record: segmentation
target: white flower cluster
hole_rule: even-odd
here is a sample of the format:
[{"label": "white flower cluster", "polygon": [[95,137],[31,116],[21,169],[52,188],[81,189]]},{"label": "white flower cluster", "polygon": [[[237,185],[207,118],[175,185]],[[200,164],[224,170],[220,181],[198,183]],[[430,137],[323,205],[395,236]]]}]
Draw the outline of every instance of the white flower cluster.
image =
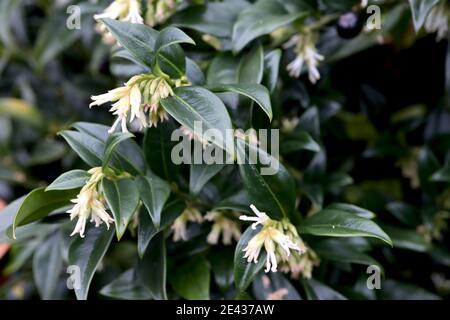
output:
[{"label": "white flower cluster", "polygon": [[181,240],[186,242],[187,238],[187,222],[202,223],[203,221],[203,217],[198,209],[190,205],[188,205],[181,215],[175,220],[170,229],[173,231],[173,241],[177,242]]},{"label": "white flower cluster", "polygon": [[76,199],[71,200],[75,204],[73,208],[67,211],[70,215],[70,219],[78,218],[77,223],[71,235],[72,236],[79,233],[80,237],[84,237],[86,222],[90,217],[90,222],[95,222],[95,227],[97,227],[104,223],[106,224],[108,229],[114,221],[105,210],[104,199],[101,189],[100,191],[100,181],[103,179],[104,175],[101,167],[95,167],[88,171],[90,178],[81,190]]},{"label": "white flower cluster", "polygon": [[240,227],[238,223],[232,217],[237,217],[237,213],[232,211],[228,213],[228,217],[226,212],[210,211],[205,215],[205,220],[213,222],[212,228],[210,232],[207,237],[207,242],[213,245],[219,244],[220,235],[222,235],[222,245],[231,245],[233,238],[235,241],[239,241],[241,234]]},{"label": "white flower cluster", "polygon": [[[141,7],[140,0],[114,0],[102,13],[94,15],[94,19],[99,20],[97,19],[107,18],[133,23],[139,24],[143,24],[144,21],[141,15]],[[103,40],[107,43],[111,44],[115,42],[115,40],[112,35],[108,32],[103,24],[98,23],[96,28],[99,33],[103,34]]]},{"label": "white flower cluster", "polygon": [[287,70],[292,77],[298,78],[302,71],[304,65],[306,64],[308,70],[308,74],[310,82],[314,84],[320,79],[320,74],[318,68],[319,63],[324,60],[324,56],[319,54],[315,45],[315,41],[316,35],[310,32],[309,33],[299,34],[292,36],[283,46],[283,48],[287,48],[294,47],[294,50],[297,56],[294,60],[287,65]]},{"label": "white flower cluster", "polygon": [[160,100],[173,95],[173,91],[172,86],[176,87],[188,84],[186,80],[180,79],[173,81],[165,77],[155,76],[152,74],[141,74],[132,77],[124,86],[108,91],[107,93],[90,97],[93,101],[90,106],[99,106],[108,102],[114,102],[110,111],[118,117],[110,129],[110,133],[115,131],[120,122],[123,133],[128,131],[127,124],[128,118],[130,123],[136,120],[139,121],[140,130],[147,127],[157,126],[157,122],[162,122],[168,118],[168,116],[164,109],[160,106]]},{"label": "white flower cluster", "polygon": [[300,255],[307,251],[293,224],[280,222],[270,219],[265,212],[260,212],[253,204],[249,206],[252,209],[256,216],[241,216],[240,219],[246,221],[253,221],[252,228],[255,229],[258,225],[262,226],[261,230],[248,242],[246,247],[243,250],[245,253],[244,257],[249,263],[253,262],[258,263],[258,258],[263,247],[266,252],[266,267],[265,272],[277,272],[278,262],[288,262],[291,256],[291,250],[297,251]]}]

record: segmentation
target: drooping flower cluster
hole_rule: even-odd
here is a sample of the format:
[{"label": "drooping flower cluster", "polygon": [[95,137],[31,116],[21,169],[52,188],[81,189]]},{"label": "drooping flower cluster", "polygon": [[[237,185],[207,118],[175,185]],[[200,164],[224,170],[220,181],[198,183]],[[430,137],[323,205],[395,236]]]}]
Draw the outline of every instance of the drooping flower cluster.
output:
[{"label": "drooping flower cluster", "polygon": [[314,84],[320,79],[320,74],[318,68],[319,63],[324,60],[324,56],[319,54],[315,45],[317,35],[311,31],[306,33],[298,34],[291,37],[283,46],[286,50],[286,48],[294,47],[294,51],[297,55],[296,58],[287,65],[287,70],[292,77],[298,78],[302,71],[304,65],[306,64],[308,70],[308,74],[310,82]]},{"label": "drooping flower cluster", "polygon": [[187,222],[202,223],[203,221],[203,217],[198,209],[190,205],[188,205],[181,215],[175,220],[170,229],[173,231],[173,241],[177,242],[181,240],[186,242],[187,238]]},{"label": "drooping flower cluster", "polygon": [[71,235],[72,236],[79,233],[82,238],[84,237],[85,229],[87,220],[90,218],[90,222],[95,222],[95,227],[97,227],[104,223],[106,224],[108,229],[114,221],[105,210],[104,199],[101,189],[100,182],[103,179],[104,175],[101,167],[96,167],[89,170],[90,178],[82,188],[76,199],[71,200],[75,204],[73,208],[67,211],[70,215],[71,220],[78,218],[77,223]]},{"label": "drooping flower cluster", "polygon": [[160,104],[161,100],[173,95],[173,91],[172,87],[177,87],[188,84],[187,80],[183,79],[172,80],[167,77],[157,76],[150,74],[140,74],[133,77],[121,87],[108,91],[107,93],[90,97],[93,101],[90,106],[99,106],[108,102],[114,102],[110,111],[118,117],[109,131],[114,132],[120,123],[122,132],[128,132],[127,123],[127,119],[130,123],[136,120],[139,122],[140,130],[147,127],[157,126],[157,122],[162,122],[168,118],[167,114]]},{"label": "drooping flower cluster", "polygon": [[237,212],[226,212],[210,211],[205,215],[205,220],[209,221],[213,223],[211,231],[207,237],[207,242],[213,245],[218,244],[220,236],[222,235],[222,243],[225,245],[231,245],[233,239],[236,241],[238,241],[241,235],[240,226],[233,218],[237,218],[238,214]]},{"label": "drooping flower cluster", "polygon": [[449,37],[450,31],[449,27],[450,21],[450,8],[446,2],[447,1],[442,1],[434,7],[433,7],[425,22],[424,26],[426,31],[430,33],[437,33],[436,40],[439,41]]},{"label": "drooping flower cluster", "polygon": [[[133,23],[142,24],[144,21],[141,15],[141,5],[140,0],[114,0],[102,13],[94,15],[94,19],[99,20],[97,19],[108,18]],[[115,43],[115,39],[102,23],[98,22],[96,26],[97,31],[103,35],[103,41],[110,44]]]},{"label": "drooping flower cluster", "polygon": [[153,27],[153,26],[164,23],[175,11],[177,7],[177,0],[147,0],[147,11],[145,17],[145,23]]},{"label": "drooping flower cluster", "polygon": [[241,216],[240,219],[246,221],[253,221],[252,229],[256,229],[258,225],[262,226],[261,230],[251,239],[243,250],[245,253],[244,258],[246,258],[249,263],[253,262],[258,263],[258,258],[263,247],[266,252],[266,265],[265,272],[277,272],[278,262],[288,261],[291,255],[291,250],[294,250],[301,254],[305,253],[306,249],[294,226],[288,222],[281,222],[270,219],[265,212],[261,212],[252,204],[250,207],[256,216]]}]

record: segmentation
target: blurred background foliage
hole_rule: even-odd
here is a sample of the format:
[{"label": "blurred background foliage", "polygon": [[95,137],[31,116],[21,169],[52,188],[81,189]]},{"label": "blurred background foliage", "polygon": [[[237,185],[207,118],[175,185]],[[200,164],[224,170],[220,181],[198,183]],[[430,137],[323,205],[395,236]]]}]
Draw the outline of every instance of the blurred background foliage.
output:
[{"label": "blurred background foliage", "polygon": [[[315,273],[315,279],[294,285],[279,274],[270,275],[273,288],[264,287],[262,278],[255,281],[250,294],[263,300],[272,291],[286,287],[290,289],[287,298],[420,299],[450,297],[450,261],[448,227],[450,212],[450,49],[448,38],[437,42],[436,35],[414,30],[413,15],[422,1],[380,1],[382,16],[382,30],[375,32],[357,30],[348,40],[339,29],[337,17],[352,10],[357,1],[319,1],[322,15],[334,17],[322,27],[317,50],[327,58],[321,68],[322,80],[313,86],[302,76],[299,80],[291,78],[282,67],[273,100],[277,122],[283,121],[280,116],[298,117],[298,127],[310,134],[323,147],[319,153],[296,151],[301,141],[295,131],[282,135],[283,140],[291,142],[282,155],[299,182],[303,195],[299,204],[300,212],[312,212],[332,202],[348,202],[375,212],[379,223],[394,242],[393,249],[363,238],[306,240],[323,259]],[[110,1],[1,0],[0,5],[0,197],[6,204],[39,186],[47,185],[63,172],[84,166],[56,133],[79,120],[108,124],[112,121],[106,111],[91,112],[88,107],[90,95],[108,90],[140,71],[139,67],[111,56],[111,50],[96,32],[92,15],[104,9]],[[227,11],[209,10],[205,15],[203,0],[180,2],[177,12],[165,23],[181,27],[197,41],[197,47],[188,48],[187,55],[206,70],[217,53],[204,34],[213,35],[220,45],[221,55],[231,57],[231,29],[237,18],[239,6],[225,3]],[[52,242],[46,237],[55,226],[50,223],[31,233],[26,241],[0,246],[0,298],[21,299],[38,297],[32,267],[49,257],[40,255],[41,248],[58,242],[64,252],[68,239]],[[104,286],[132,266],[135,244],[126,239],[111,249],[92,286],[109,297],[128,298],[146,296],[136,288],[131,288],[133,273],[123,273],[114,285]],[[225,256],[232,257],[233,251],[225,248],[220,257],[210,252],[209,259],[213,273],[211,298],[232,297],[229,292],[232,266],[227,266]],[[383,267],[386,278],[382,282],[382,290],[366,290],[366,263],[371,256]],[[206,262],[200,257],[184,265],[173,264],[169,270],[174,288],[184,279],[177,279],[177,268],[204,271]],[[81,30],[69,30],[65,25],[69,4],[78,4],[82,7]],[[69,298],[73,296],[65,288],[65,271],[60,267],[56,289],[47,298]],[[265,35],[259,40],[269,48],[277,46],[276,37]],[[292,60],[292,52],[285,50],[281,59],[281,66]],[[193,242],[177,250],[205,250]],[[354,256],[352,262],[360,260],[361,265],[348,263],[348,250]],[[286,8],[295,5],[296,1],[285,1]],[[361,20],[365,17],[362,10],[356,13]],[[219,27],[215,21],[224,21]]]}]

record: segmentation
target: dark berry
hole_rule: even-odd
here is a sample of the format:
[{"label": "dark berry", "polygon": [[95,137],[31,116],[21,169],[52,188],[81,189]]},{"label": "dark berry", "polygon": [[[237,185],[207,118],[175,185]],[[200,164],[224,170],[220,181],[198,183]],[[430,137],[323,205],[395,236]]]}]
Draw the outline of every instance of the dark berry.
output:
[{"label": "dark berry", "polygon": [[359,15],[354,12],[347,12],[340,16],[336,26],[338,34],[342,38],[346,39],[350,39],[355,37],[361,32],[363,25],[363,20],[360,15]]}]

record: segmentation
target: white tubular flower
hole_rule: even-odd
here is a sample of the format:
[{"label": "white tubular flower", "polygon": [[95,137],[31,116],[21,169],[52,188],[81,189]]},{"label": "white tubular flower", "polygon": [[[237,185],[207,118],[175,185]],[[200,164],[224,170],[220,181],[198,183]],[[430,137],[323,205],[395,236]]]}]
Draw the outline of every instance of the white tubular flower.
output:
[{"label": "white tubular flower", "polygon": [[[241,235],[240,227],[233,219],[226,217],[225,213],[221,213],[216,211],[210,211],[205,215],[205,220],[213,222],[212,230],[207,237],[207,242],[213,245],[217,245],[221,234],[222,236],[222,243],[225,245],[230,245],[233,239],[236,241],[238,241]],[[237,212],[230,212],[229,215],[236,216]]]},{"label": "white tubular flower", "polygon": [[181,215],[175,220],[170,229],[173,231],[173,241],[177,242],[181,240],[186,242],[187,238],[187,231],[186,227],[188,222],[203,223],[203,218],[199,210],[189,205],[188,205]]},{"label": "white tubular flower", "polygon": [[90,106],[99,106],[108,102],[114,102],[110,111],[118,117],[109,131],[110,133],[115,131],[120,123],[122,132],[128,132],[127,123],[129,117],[129,122],[138,121],[141,130],[147,127],[157,126],[157,123],[168,119],[168,115],[160,105],[160,100],[168,97],[174,94],[171,83],[176,87],[188,84],[188,80],[180,80],[172,81],[167,78],[154,76],[153,74],[140,74],[133,77],[121,87],[108,91],[107,93],[90,97],[93,101]]},{"label": "white tubular flower", "polygon": [[445,1],[442,2],[433,7],[426,20],[424,26],[425,30],[429,33],[437,33],[436,37],[436,41],[440,41],[448,37],[449,33],[450,15],[450,10]]},{"label": "white tubular flower", "polygon": [[[287,259],[290,255],[290,251],[295,250],[302,254],[302,249],[300,246],[290,239],[289,235],[286,235],[285,232],[292,234],[291,230],[296,228],[289,223],[285,223],[272,220],[264,212],[260,212],[253,204],[250,207],[256,215],[256,217],[241,216],[240,219],[246,221],[255,221],[252,225],[252,229],[256,229],[257,225],[261,223],[262,227],[261,230],[248,242],[246,247],[242,250],[245,252],[244,257],[249,263],[253,262],[257,263],[260,252],[263,246],[266,252],[266,267],[265,272],[277,272],[278,260]],[[297,234],[296,240],[300,240]]]},{"label": "white tubular flower", "polygon": [[308,74],[310,82],[314,84],[320,79],[320,74],[318,70],[318,66],[320,62],[324,60],[324,56],[320,55],[317,51],[317,49],[315,46],[315,42],[316,34],[307,33],[309,34],[296,35],[292,37],[282,47],[287,48],[295,46],[294,50],[297,55],[293,61],[287,65],[287,70],[290,76],[297,78],[299,77],[302,71],[304,63],[308,69]]},{"label": "white tubular flower", "polygon": [[[143,19],[140,12],[141,10],[140,0],[114,0],[102,13],[94,15],[94,19],[97,20],[104,18],[107,18],[122,21],[126,21],[132,23],[143,24]],[[102,33],[104,42],[108,44],[114,44],[115,40],[111,33],[109,32],[103,24],[99,22],[96,26],[96,30],[100,33]]]},{"label": "white tubular flower", "polygon": [[100,166],[87,171],[92,175],[88,181],[77,196],[77,198],[71,201],[75,204],[73,208],[67,211],[70,215],[70,219],[78,218],[77,223],[71,235],[72,236],[79,233],[80,237],[84,238],[85,228],[87,220],[91,217],[90,222],[95,222],[95,227],[99,227],[102,223],[106,224],[108,229],[114,221],[106,211],[104,204],[103,198],[98,190],[99,186],[99,183],[103,177],[102,169]]},{"label": "white tubular flower", "polygon": [[361,0],[361,7],[364,8],[368,6],[368,0]]},{"label": "white tubular flower", "polygon": [[247,221],[254,221],[254,222],[251,227],[255,230],[258,225],[259,224],[264,225],[266,222],[270,220],[270,219],[266,214],[265,212],[261,212],[256,208],[254,204],[251,204],[250,207],[255,214],[257,216],[255,217],[243,215],[239,217],[240,220]]}]

